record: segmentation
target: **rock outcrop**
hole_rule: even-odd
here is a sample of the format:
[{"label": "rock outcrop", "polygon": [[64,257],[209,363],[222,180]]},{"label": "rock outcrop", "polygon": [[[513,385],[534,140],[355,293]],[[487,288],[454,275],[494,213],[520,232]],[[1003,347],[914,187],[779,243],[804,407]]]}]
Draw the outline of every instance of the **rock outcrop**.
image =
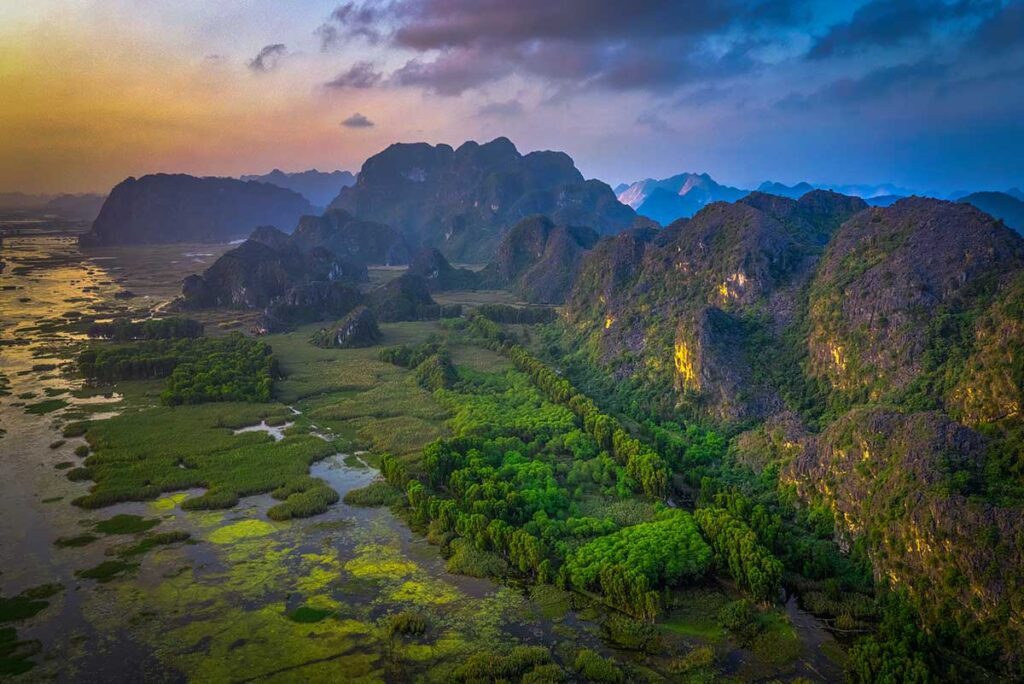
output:
[{"label": "rock outcrop", "polygon": [[611,367],[617,376],[676,390],[675,397],[705,415],[726,423],[763,417],[780,408],[779,394],[751,364],[756,350],[768,335],[778,334],[797,314],[801,290],[811,276],[825,239],[841,222],[866,208],[861,200],[817,190],[796,201],[757,192],[734,204],[714,203],[689,220],[681,220],[658,232],[641,229],[602,241],[584,257],[566,309],[571,324],[585,333],[599,363]]},{"label": "rock outcrop", "polygon": [[327,348],[357,348],[371,346],[379,342],[382,336],[375,316],[372,311],[365,306],[358,306],[333,326],[328,328],[323,328],[313,335],[311,342],[317,346]]},{"label": "rock outcrop", "polygon": [[255,331],[261,334],[285,331],[304,324],[337,318],[345,315],[364,302],[366,296],[359,290],[346,282],[318,280],[289,287],[282,295],[271,300],[266,307]]},{"label": "rock outcrop", "polygon": [[855,410],[839,419],[817,438],[806,442],[799,456],[782,472],[783,481],[793,484],[805,499],[823,502],[832,510],[841,542],[849,548],[858,537],[870,539],[867,546],[878,580],[909,591],[929,622],[977,623],[994,635],[1012,657],[1024,640],[1024,526],[1024,517],[1018,507],[994,505],[978,497],[987,459],[985,438],[938,412],[898,413],[881,408]]},{"label": "rock outcrop", "polygon": [[439,307],[432,297],[426,280],[419,275],[404,274],[371,291],[368,295],[367,302],[379,321],[386,322],[415,320],[437,318]]},{"label": "rock outcrop", "polygon": [[598,181],[586,181],[565,153],[545,151],[522,155],[507,138],[499,138],[483,145],[470,141],[455,149],[447,145],[395,144],[364,162],[355,186],[343,189],[330,207],[343,209],[361,219],[384,223],[400,231],[413,245],[438,247],[449,259],[465,262],[485,262],[492,257],[502,234],[521,219],[539,212],[557,221],[590,226],[601,233],[613,233],[628,227],[636,216],[630,208],[620,204],[608,186]]},{"label": "rock outcrop", "polygon": [[[299,250],[290,241],[281,245],[279,236],[264,228],[256,233],[262,239],[250,239],[224,254],[200,275],[187,276],[182,285],[183,306],[189,310],[214,307],[243,308],[262,308],[297,284],[315,281],[339,281],[351,284],[366,280],[367,274],[365,266],[337,258],[333,253],[320,247],[304,252]],[[275,248],[261,240],[267,240],[281,247]]]},{"label": "rock outcrop", "polygon": [[519,223],[503,236],[495,256],[481,274],[481,279],[489,287],[510,289],[527,302],[542,304],[563,303],[579,271],[583,254],[597,243],[599,236],[595,231],[587,227],[559,225],[545,216],[534,216]]},{"label": "rock outcrop", "polygon": [[469,269],[453,267],[438,249],[429,247],[420,250],[410,263],[407,274],[422,277],[427,283],[430,292],[438,292],[456,290],[473,290],[481,286],[480,274]]},{"label": "rock outcrop", "polygon": [[880,399],[883,395],[904,390],[925,372],[926,352],[936,336],[932,324],[941,312],[950,314],[982,305],[1002,278],[1024,267],[1024,240],[990,216],[969,205],[911,197],[886,208],[871,208],[845,223],[828,246],[810,290],[808,349],[810,374],[827,380],[834,390],[852,398]]},{"label": "rock outcrop", "polygon": [[406,240],[397,232],[388,226],[376,222],[356,220],[344,210],[332,209],[319,216],[303,216],[291,236],[292,241],[299,249],[308,250],[318,247],[326,248],[338,256],[364,265],[401,265],[409,263],[411,250]]},{"label": "rock outcrop", "polygon": [[248,182],[227,178],[201,178],[185,175],[154,174],[137,178],[129,178],[117,185],[106,199],[89,233],[80,237],[82,246],[126,244],[150,244],[184,242],[225,242],[244,237],[259,225],[273,225],[291,229],[302,215],[311,213],[313,208],[305,198],[295,192],[264,183]]}]

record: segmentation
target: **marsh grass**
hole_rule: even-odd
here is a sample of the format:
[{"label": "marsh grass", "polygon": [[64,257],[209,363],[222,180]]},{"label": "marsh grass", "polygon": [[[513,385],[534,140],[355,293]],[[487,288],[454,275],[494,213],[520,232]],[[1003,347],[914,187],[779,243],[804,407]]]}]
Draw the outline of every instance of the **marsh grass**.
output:
[{"label": "marsh grass", "polygon": [[160,524],[160,521],[156,519],[146,519],[136,515],[118,514],[106,520],[104,520],[94,525],[93,529],[97,532],[108,535],[116,535],[135,534],[147,531]]},{"label": "marsh grass", "polygon": [[182,531],[172,531],[155,534],[147,537],[136,543],[124,545],[108,550],[108,555],[115,555],[122,558],[128,558],[143,555],[153,549],[162,546],[189,541],[191,537],[189,533]]},{"label": "marsh grass", "polygon": [[394,486],[384,481],[376,481],[364,487],[351,490],[346,493],[343,500],[347,505],[366,507],[389,506],[401,502],[404,498],[404,494]]},{"label": "marsh grass", "polygon": [[44,415],[61,409],[67,406],[68,402],[63,399],[48,399],[37,403],[31,404],[25,406],[25,412],[34,415]]},{"label": "marsh grass", "polygon": [[60,537],[53,542],[55,546],[63,548],[79,548],[88,545],[100,538],[90,533],[85,533],[83,534],[71,537]]},{"label": "marsh grass", "polygon": [[95,580],[100,583],[106,583],[111,581],[124,574],[137,568],[138,564],[117,560],[107,560],[89,569],[81,570],[75,572],[76,577]]},{"label": "marsh grass", "polygon": [[310,624],[319,622],[334,614],[330,610],[308,606],[300,606],[289,613],[288,617],[294,622],[306,624]]},{"label": "marsh grass", "polygon": [[[69,476],[87,477],[95,482],[88,494],[74,501],[83,508],[93,509],[125,501],[153,500],[163,493],[194,488],[206,488],[204,495],[187,499],[181,508],[193,510],[227,508],[235,505],[240,497],[271,492],[284,487],[292,487],[291,495],[283,502],[289,518],[320,511],[329,494],[319,491],[315,502],[301,495],[310,490],[308,470],[312,463],[335,452],[331,444],[311,435],[288,436],[276,443],[269,435],[254,432],[235,435],[231,430],[288,412],[285,406],[271,404],[257,405],[251,404],[219,403],[196,406],[160,407],[137,412],[128,412],[110,419],[89,424],[86,438],[94,452],[84,460],[84,468],[70,471]],[[288,503],[293,495],[300,498]]]},{"label": "marsh grass", "polygon": [[58,584],[46,584],[28,589],[16,596],[8,598],[0,597],[0,623],[4,623],[25,620],[37,614],[49,605],[47,599],[61,591],[62,586]]}]

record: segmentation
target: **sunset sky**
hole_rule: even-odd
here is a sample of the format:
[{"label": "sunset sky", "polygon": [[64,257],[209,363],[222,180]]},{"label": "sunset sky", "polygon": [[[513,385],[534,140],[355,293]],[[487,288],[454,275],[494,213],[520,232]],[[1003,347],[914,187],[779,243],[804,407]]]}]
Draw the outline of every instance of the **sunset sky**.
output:
[{"label": "sunset sky", "polygon": [[658,2],[643,0],[390,0],[383,2],[248,0],[0,0],[0,192],[106,191],[123,177],[160,171],[223,175],[312,168],[357,170],[366,157],[397,141],[459,142],[508,135],[522,151],[559,148],[571,154],[585,175],[613,183],[704,170],[722,182],[749,187],[767,179],[784,181],[892,183],[918,190],[999,189],[1024,184],[1024,0],[817,2],[795,0]]}]

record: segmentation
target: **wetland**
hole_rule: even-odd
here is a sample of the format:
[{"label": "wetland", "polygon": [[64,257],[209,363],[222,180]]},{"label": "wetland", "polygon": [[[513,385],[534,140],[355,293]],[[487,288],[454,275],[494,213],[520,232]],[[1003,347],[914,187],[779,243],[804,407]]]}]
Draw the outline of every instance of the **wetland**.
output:
[{"label": "wetland", "polygon": [[[1,479],[0,676],[36,681],[547,681],[753,681],[842,678],[845,645],[793,599],[774,603],[719,565],[688,512],[664,505],[667,485],[639,454],[614,461],[578,409],[555,400],[542,373],[464,320],[381,323],[381,343],[362,349],[320,349],[309,342],[318,325],[250,339],[251,312],[212,309],[197,315],[210,345],[266,345],[276,364],[272,390],[175,405],[167,400],[168,379],[144,377],[86,383],[79,366],[82,351],[120,345],[89,340],[89,325],[164,316],[182,278],[209,265],[229,245],[177,245],[80,251],[71,235],[32,234],[4,239],[0,316],[0,459],[7,476]],[[618,601],[599,567],[615,545],[661,544],[670,532],[673,544],[649,579],[656,608],[636,610],[630,594]],[[515,550],[513,530],[473,533],[476,515],[505,520],[546,550]],[[437,301],[473,305],[516,303],[508,292],[452,292]],[[540,345],[540,328],[514,325],[502,332]],[[393,358],[425,349],[432,365],[404,365]],[[385,281],[401,272],[382,268],[371,278]]]}]

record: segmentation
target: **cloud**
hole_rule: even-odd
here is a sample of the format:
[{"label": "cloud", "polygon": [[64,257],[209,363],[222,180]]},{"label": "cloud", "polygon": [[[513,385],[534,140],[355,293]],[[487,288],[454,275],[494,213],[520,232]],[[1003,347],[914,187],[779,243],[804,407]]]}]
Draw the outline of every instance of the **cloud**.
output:
[{"label": "cloud", "polygon": [[372,127],[376,124],[360,113],[356,112],[341,122],[341,125],[348,128],[367,128]]},{"label": "cloud", "polygon": [[990,15],[998,3],[993,0],[956,0],[952,2],[928,0],[872,0],[857,9],[848,21],[833,26],[815,42],[808,54],[809,58],[816,59],[858,52],[871,47],[892,47],[929,36],[939,26],[948,22],[975,18]]},{"label": "cloud", "polygon": [[982,22],[969,43],[969,47],[982,53],[995,55],[1010,52],[1024,47],[1024,1],[1016,0],[1003,7],[1000,11]]},{"label": "cloud", "polygon": [[337,47],[343,46],[356,39],[361,38],[372,44],[378,43],[383,35],[377,25],[384,15],[384,11],[372,5],[360,4],[353,2],[348,2],[337,7],[330,16],[314,33],[320,38],[321,50],[325,52]]},{"label": "cloud", "polygon": [[636,118],[636,124],[650,129],[651,131],[664,134],[677,132],[675,128],[668,123],[665,119],[653,112],[643,112]]},{"label": "cloud", "polygon": [[858,78],[840,78],[806,95],[792,94],[779,101],[779,108],[785,110],[806,110],[818,105],[857,106],[884,99],[898,94],[902,96],[921,92],[932,93],[950,71],[950,65],[925,61],[875,69]]},{"label": "cloud", "polygon": [[459,95],[465,91],[502,78],[510,73],[506,65],[486,52],[473,49],[450,51],[442,54],[430,62],[416,58],[409,60],[405,65],[393,72],[389,80],[394,84],[404,86],[418,86],[437,94],[450,96]]},{"label": "cloud", "polygon": [[505,101],[491,102],[480,107],[477,112],[477,116],[483,117],[504,118],[513,118],[522,115],[524,110],[522,104],[517,100],[512,99]]},{"label": "cloud", "polygon": [[278,43],[264,46],[253,59],[248,62],[248,66],[252,71],[262,73],[268,72],[275,69],[279,66],[282,59],[287,53],[287,49],[284,44]]},{"label": "cloud", "polygon": [[391,75],[395,85],[420,87],[439,95],[456,95],[514,75],[537,78],[562,88],[592,88],[613,90],[670,89],[695,79],[726,76],[746,71],[760,64],[751,54],[781,22],[806,18],[806,0],[692,0],[684,4],[673,0],[635,0],[627,4],[617,0],[517,0],[394,0],[389,3],[347,3],[336,10],[320,36],[330,45],[343,37],[368,36],[394,47],[419,53]]},{"label": "cloud", "polygon": [[363,61],[353,64],[350,68],[324,84],[329,89],[363,89],[370,88],[378,84],[383,79],[383,74],[375,69],[372,63]]}]

